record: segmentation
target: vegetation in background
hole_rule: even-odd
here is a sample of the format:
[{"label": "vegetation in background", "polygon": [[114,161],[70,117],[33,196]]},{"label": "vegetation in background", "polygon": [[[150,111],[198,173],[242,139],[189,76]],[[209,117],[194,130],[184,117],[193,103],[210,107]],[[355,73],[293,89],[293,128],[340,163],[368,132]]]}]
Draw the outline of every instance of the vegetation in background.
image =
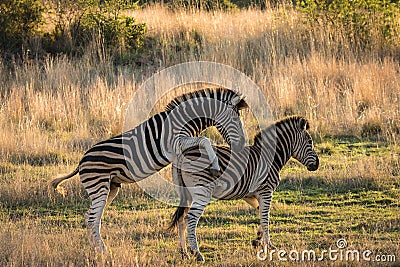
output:
[{"label": "vegetation in background", "polygon": [[[400,134],[400,93],[399,34],[385,35],[380,25],[371,24],[381,12],[365,16],[366,31],[357,29],[360,19],[338,18],[327,8],[335,3],[305,2],[301,5],[266,5],[265,9],[200,10],[183,7],[176,9],[163,5],[154,5],[126,10],[106,1],[101,8],[108,11],[101,13],[97,3],[66,1],[50,3],[44,1],[43,24],[38,21],[19,47],[11,46],[0,63],[0,232],[0,247],[0,265],[25,266],[56,266],[65,265],[88,266],[165,266],[194,264],[182,260],[178,251],[177,234],[164,231],[174,207],[155,201],[133,185],[123,186],[121,193],[105,214],[102,234],[111,250],[111,254],[99,256],[90,247],[83,224],[83,215],[90,203],[77,177],[65,183],[67,196],[56,195],[47,185],[58,174],[72,171],[84,153],[92,144],[121,133],[126,108],[136,89],[154,73],[166,67],[193,60],[207,60],[226,64],[242,71],[252,79],[263,92],[275,118],[298,113],[305,116],[311,121],[311,133],[321,160],[320,170],[311,174],[296,161],[290,161],[282,173],[282,181],[274,196],[271,213],[271,238],[277,247],[285,249],[329,249],[340,238],[346,238],[350,249],[369,249],[376,253],[397,255],[397,262],[389,265],[397,266],[400,255],[400,190],[399,138]],[[281,262],[259,262],[251,245],[259,222],[257,213],[242,202],[217,202],[207,208],[198,228],[201,248],[208,260],[206,266],[270,265],[281,266]],[[249,113],[244,112],[243,117],[251,140],[257,124]],[[342,266],[343,262],[322,261],[317,264],[324,266]],[[388,14],[390,31],[397,31],[396,21]],[[172,91],[160,106],[180,92]],[[295,263],[305,266],[314,266],[315,262]],[[218,142],[214,131],[208,131],[209,136]],[[163,171],[165,177],[171,177],[168,169]],[[387,6],[396,9],[397,2]],[[320,13],[314,18],[313,11]]]},{"label": "vegetation in background", "polygon": [[[116,63],[124,62],[126,56],[130,61],[143,46],[146,29],[145,24],[136,22],[134,18],[123,15],[124,10],[137,8],[137,4],[133,2],[124,0],[109,0],[100,2],[91,0],[73,1],[45,1],[43,7],[40,1],[30,0],[7,0],[1,7],[0,19],[3,23],[0,32],[3,41],[0,45],[3,51],[3,56],[20,55],[29,49],[31,58],[36,57],[42,58],[48,53],[55,56],[59,54],[68,54],[74,56],[81,56],[90,50],[94,57],[103,57],[112,55],[117,59]],[[46,27],[51,30],[46,31]],[[32,39],[36,40],[33,44]]]},{"label": "vegetation in background", "polygon": [[55,22],[55,26],[52,32],[47,35],[47,50],[53,53],[71,53],[79,56],[88,50],[95,50],[98,57],[103,57],[108,55],[112,55],[118,59],[122,59],[126,56],[134,56],[143,46],[146,28],[144,23],[137,23],[133,17],[128,17],[123,14],[124,10],[137,8],[137,4],[133,2],[124,0],[110,0],[98,2],[99,1],[65,1],[61,2],[57,1],[55,6],[53,6]]},{"label": "vegetation in background", "polygon": [[17,52],[21,53],[23,49],[30,49],[31,43],[28,43],[37,36],[37,31],[43,22],[43,16],[44,8],[39,0],[5,0],[0,2],[0,50],[3,55],[7,52]]},{"label": "vegetation in background", "polygon": [[[162,40],[155,40],[146,34],[146,25],[142,22],[137,22],[135,17],[125,15],[125,11],[140,8],[139,4],[144,6],[151,5],[146,1],[109,0],[105,1],[84,0],[76,1],[57,1],[47,0],[42,2],[35,0],[6,0],[0,4],[0,31],[1,39],[0,46],[3,56],[12,54],[23,55],[29,50],[33,57],[42,57],[48,54],[54,55],[63,54],[77,55],[81,56],[86,53],[95,51],[102,56],[117,56],[115,63],[139,62],[142,55],[146,55],[151,52],[153,41],[164,43]],[[312,0],[298,1],[198,0],[167,0],[162,3],[172,10],[188,9],[192,12],[203,11],[216,11],[220,10],[236,12],[241,8],[250,8],[263,10],[267,8],[280,8],[284,7],[288,9],[298,8],[304,15],[305,20],[300,23],[309,23],[311,28],[319,27],[328,30],[335,28],[341,32],[339,36],[331,35],[331,42],[340,43],[340,38],[347,38],[346,43],[350,44],[351,48],[360,53],[364,51],[399,54],[400,5],[399,1],[376,0],[336,1]],[[145,38],[148,39],[144,48]]]},{"label": "vegetation in background", "polygon": [[321,27],[327,28],[336,27],[340,28],[346,35],[350,42],[356,48],[362,51],[379,46],[390,49],[394,44],[398,50],[398,37],[400,33],[400,1],[376,0],[346,0],[344,1],[306,0],[304,1],[297,1],[301,11],[305,13],[308,20],[313,24],[317,24]]}]

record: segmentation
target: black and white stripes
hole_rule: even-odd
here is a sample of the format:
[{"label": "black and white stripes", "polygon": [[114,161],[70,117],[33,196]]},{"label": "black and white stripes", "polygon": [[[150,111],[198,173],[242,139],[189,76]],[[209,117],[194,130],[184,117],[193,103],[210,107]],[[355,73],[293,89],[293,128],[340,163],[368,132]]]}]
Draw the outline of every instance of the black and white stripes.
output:
[{"label": "black and white stripes", "polygon": [[314,149],[311,137],[306,130],[308,129],[308,122],[305,118],[298,116],[292,116],[279,121],[255,135],[254,145],[246,147],[241,153],[235,153],[226,147],[216,147],[221,170],[220,177],[214,177],[204,170],[204,166],[207,162],[198,148],[193,148],[184,152],[178,165],[172,169],[178,178],[176,182],[180,193],[181,202],[173,217],[171,227],[178,226],[179,231],[181,248],[184,255],[188,256],[186,248],[184,228],[187,222],[188,238],[191,250],[196,256],[197,260],[204,261],[203,257],[199,251],[196,236],[196,229],[198,221],[205,208],[210,202],[212,198],[223,200],[243,199],[255,208],[259,209],[261,226],[256,243],[263,239],[264,244],[272,245],[269,238],[269,214],[272,195],[280,181],[279,173],[282,168],[291,157],[295,158],[307,167],[311,171],[317,170],[320,162]]},{"label": "black and white stripes", "polygon": [[153,174],[176,160],[182,151],[193,146],[200,146],[206,150],[209,168],[206,169],[214,174],[219,171],[219,163],[209,140],[204,137],[195,137],[207,127],[214,126],[222,133],[224,139],[235,149],[241,149],[244,145],[244,134],[238,111],[248,107],[241,95],[231,90],[218,88],[219,89],[207,89],[183,95],[173,100],[167,107],[165,111],[155,115],[133,129],[120,135],[98,143],[88,150],[84,155],[75,171],[68,175],[54,180],[51,185],[56,189],[60,183],[73,176],[79,172],[81,181],[91,200],[92,204],[86,215],[88,228],[98,248],[102,251],[106,248],[100,236],[101,217],[106,206],[111,203],[117,194],[122,183],[130,183],[139,181]]}]

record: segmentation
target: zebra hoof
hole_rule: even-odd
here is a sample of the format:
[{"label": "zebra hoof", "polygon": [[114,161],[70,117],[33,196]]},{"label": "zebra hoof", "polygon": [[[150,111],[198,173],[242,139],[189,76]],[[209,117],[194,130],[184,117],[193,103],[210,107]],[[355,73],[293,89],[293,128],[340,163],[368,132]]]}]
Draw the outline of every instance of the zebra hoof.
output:
[{"label": "zebra hoof", "polygon": [[262,243],[260,239],[254,239],[253,241],[252,239],[252,244],[253,248],[257,248],[261,246],[262,244],[260,243]]},{"label": "zebra hoof", "polygon": [[210,168],[210,172],[213,177],[214,177],[218,176],[219,170],[220,169],[216,169]]},{"label": "zebra hoof", "polygon": [[277,249],[276,245],[275,247],[269,240],[268,245],[270,249]]},{"label": "zebra hoof", "polygon": [[194,252],[196,259],[196,261],[199,262],[205,262],[204,258],[200,252],[199,251],[195,251],[195,254]]},{"label": "zebra hoof", "polygon": [[185,260],[189,260],[190,259],[190,255],[186,252],[188,251],[184,251],[181,249],[180,251],[182,259]]},{"label": "zebra hoof", "polygon": [[190,259],[190,255],[188,253],[184,253],[182,252],[181,254],[182,260],[189,260]]}]

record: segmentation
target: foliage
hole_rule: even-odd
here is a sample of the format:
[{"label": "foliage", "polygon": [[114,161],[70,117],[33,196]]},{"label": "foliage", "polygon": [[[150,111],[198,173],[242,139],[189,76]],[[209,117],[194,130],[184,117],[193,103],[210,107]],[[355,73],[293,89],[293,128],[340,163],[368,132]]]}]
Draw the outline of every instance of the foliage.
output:
[{"label": "foliage", "polygon": [[297,6],[304,12],[312,23],[316,21],[325,26],[330,27],[338,27],[345,31],[350,39],[362,47],[372,45],[373,39],[389,44],[396,41],[399,33],[400,6],[399,1],[395,0],[347,0],[343,1],[335,0],[305,0],[297,2]]},{"label": "foliage", "polygon": [[36,0],[2,0],[0,4],[0,48],[4,51],[11,52],[20,51],[22,45],[26,42],[28,38],[32,37],[42,22],[42,13],[44,9],[40,1]]},{"label": "foliage", "polygon": [[[268,7],[277,7],[280,5],[287,4],[289,1],[291,5],[293,1],[283,0],[229,0],[164,0],[163,3],[167,5],[172,9],[181,8],[183,7],[189,9],[198,9],[210,11],[213,10],[222,10],[229,11],[236,10],[239,8],[254,8],[265,9]],[[141,5],[152,4],[157,1],[151,0],[140,0],[139,2]]]},{"label": "foliage", "polygon": [[[183,8],[181,7],[188,9],[198,9],[210,11],[211,10],[233,10],[237,8],[238,6],[233,2],[235,1],[227,0],[164,0],[163,3],[170,7],[172,9]],[[141,0],[139,4],[144,5],[154,3],[154,1],[142,0]]]},{"label": "foliage", "polygon": [[[135,54],[143,46],[146,29],[145,24],[136,22],[134,18],[121,15],[124,10],[137,8],[137,3],[126,0],[108,0],[100,2],[92,0],[82,0],[78,1],[70,0],[61,1],[51,0],[44,1],[44,6],[37,0],[3,0],[0,5],[0,46],[3,55],[7,53],[12,54],[21,54],[28,50],[32,50],[32,43],[36,45],[35,52],[42,55],[47,53],[54,54],[64,53],[74,55],[81,55],[92,47],[98,56],[104,57],[105,53],[115,54],[115,57]],[[44,33],[39,32],[39,27],[44,24],[43,16],[46,15],[46,26],[54,29]]]},{"label": "foliage", "polygon": [[[134,53],[143,46],[146,27],[144,23],[136,23],[135,18],[124,16],[120,13],[127,9],[133,9],[137,7],[137,3],[124,0],[112,0],[104,1],[98,7],[97,3],[89,0],[77,2],[71,0],[63,2],[64,8],[57,9],[57,23],[54,31],[50,36],[50,50],[58,52],[63,52],[77,54],[83,53],[88,45],[95,45],[98,53],[110,52],[119,55],[126,53]],[[58,44],[62,44],[62,46],[56,46]],[[65,10],[69,11],[67,14]]]}]

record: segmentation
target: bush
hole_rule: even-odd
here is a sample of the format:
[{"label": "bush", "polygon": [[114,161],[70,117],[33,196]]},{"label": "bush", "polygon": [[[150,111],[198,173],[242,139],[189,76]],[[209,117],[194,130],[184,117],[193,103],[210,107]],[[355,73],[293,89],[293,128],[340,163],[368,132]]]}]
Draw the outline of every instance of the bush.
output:
[{"label": "bush", "polygon": [[107,48],[114,49],[112,48],[122,49],[123,51],[140,48],[143,44],[143,39],[146,29],[145,24],[136,24],[134,19],[130,17],[125,16],[111,17],[107,15],[100,13],[95,14],[91,14],[87,17],[85,22],[81,24],[81,31],[91,34],[99,35],[101,39],[103,45]]},{"label": "bush", "polygon": [[302,1],[296,1],[296,5],[304,12],[309,20],[313,23],[318,22],[323,26],[328,26],[342,29],[352,43],[354,43],[360,48],[367,48],[374,45],[373,40],[378,40],[379,45],[391,45],[397,43],[399,31],[400,5],[398,0],[391,1],[385,0],[304,0]]},{"label": "bush", "polygon": [[[172,9],[180,8],[195,9],[200,9],[208,11],[215,10],[227,10],[225,11],[235,10],[239,8],[255,8],[264,9],[267,7],[276,7],[280,5],[284,5],[289,3],[292,4],[292,0],[164,0],[163,3],[167,5]],[[139,0],[140,5],[152,4],[158,1],[154,0]]]},{"label": "bush", "polygon": [[[235,1],[225,0],[164,0],[163,3],[167,5],[169,8],[174,9],[185,8],[190,9],[207,10],[205,11],[218,10],[233,10],[237,8],[238,6],[233,2]],[[151,4],[156,2],[158,1],[150,0],[140,0],[140,5]],[[246,1],[248,0],[243,0]]]},{"label": "bush", "polygon": [[21,52],[22,47],[29,39],[35,35],[35,32],[42,23],[42,13],[44,9],[40,1],[36,0],[2,0],[0,4],[0,47],[4,52],[15,53]]},{"label": "bush", "polygon": [[60,22],[51,36],[52,38],[50,44],[65,44],[62,47],[56,46],[54,50],[61,49],[57,52],[73,53],[71,54],[79,55],[86,51],[88,46],[94,43],[96,53],[109,53],[121,58],[133,55],[143,47],[146,28],[145,24],[136,22],[134,18],[120,15],[122,10],[136,7],[137,4],[121,0],[111,0],[103,2],[100,7],[89,1],[83,2],[78,7],[73,1],[71,5],[77,9],[71,19],[66,24],[64,19],[59,19]]},{"label": "bush", "polygon": [[4,54],[14,55],[32,49],[30,39],[35,40],[35,44],[43,53],[49,53],[54,55],[62,53],[78,56],[82,55],[86,52],[91,52],[92,54],[109,53],[121,58],[133,58],[143,46],[146,29],[145,24],[137,23],[133,18],[121,15],[123,10],[137,7],[136,3],[129,0],[109,0],[101,1],[100,7],[98,1],[92,0],[82,0],[78,1],[72,0],[57,1],[49,0],[45,1],[49,14],[47,23],[54,26],[54,31],[43,34],[37,31],[42,23],[42,14],[44,10],[40,0],[3,0],[0,4],[0,48]]}]

